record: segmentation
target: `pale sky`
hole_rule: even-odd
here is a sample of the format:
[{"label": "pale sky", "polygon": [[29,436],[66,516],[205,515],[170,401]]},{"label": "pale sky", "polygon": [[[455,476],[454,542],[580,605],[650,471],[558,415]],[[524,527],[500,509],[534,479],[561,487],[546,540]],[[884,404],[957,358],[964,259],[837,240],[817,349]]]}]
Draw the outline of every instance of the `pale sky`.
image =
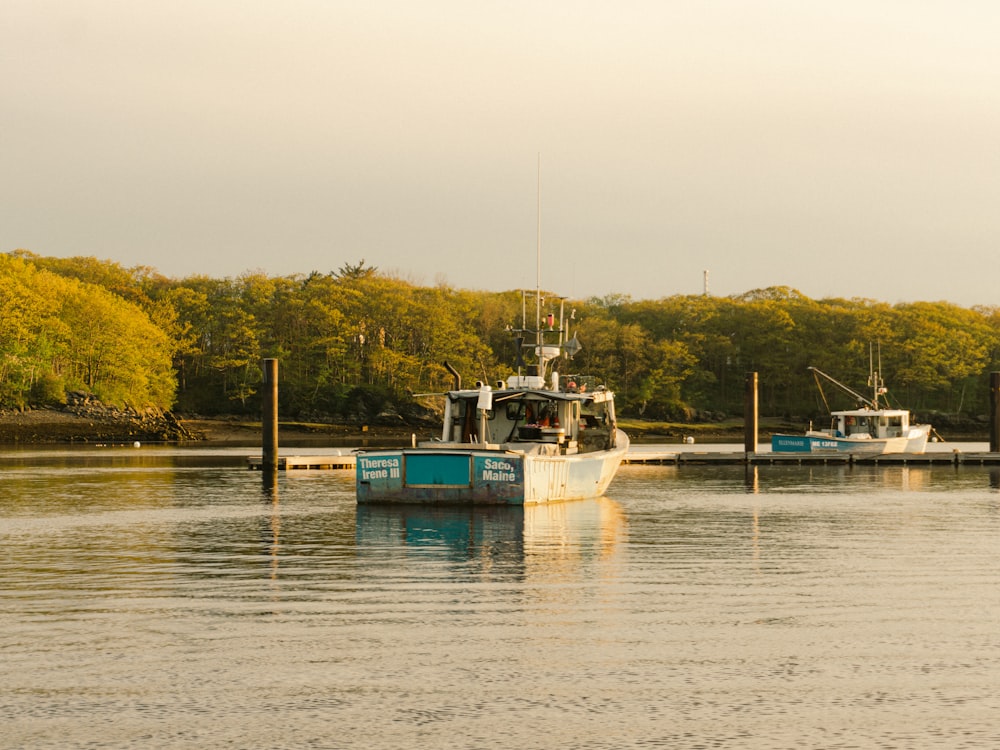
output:
[{"label": "pale sky", "polygon": [[711,293],[724,296],[771,285],[791,286],[811,297],[867,297],[885,301],[946,300],[967,306],[1000,304],[1000,8],[996,0],[617,0],[613,2],[522,0],[169,0],[0,0],[0,252],[23,248],[44,256],[84,255],[155,268],[167,276],[235,276],[252,269],[275,275],[329,271],[360,260],[420,284],[499,291],[536,285],[536,184],[541,161],[541,286],[573,298],[620,293],[642,300],[701,292],[706,269]]}]

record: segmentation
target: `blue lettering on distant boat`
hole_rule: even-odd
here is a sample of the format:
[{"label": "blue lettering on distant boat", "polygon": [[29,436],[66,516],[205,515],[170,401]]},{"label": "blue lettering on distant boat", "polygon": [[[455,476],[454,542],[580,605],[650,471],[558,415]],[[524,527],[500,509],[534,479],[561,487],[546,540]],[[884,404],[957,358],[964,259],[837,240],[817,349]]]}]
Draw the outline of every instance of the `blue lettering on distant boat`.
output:
[{"label": "blue lettering on distant boat", "polygon": [[772,436],[772,450],[778,452],[809,452],[813,450],[841,450],[841,444],[838,440],[806,436],[777,436]]},{"label": "blue lettering on distant boat", "polygon": [[792,439],[776,437],[775,440],[777,445],[782,446],[799,446],[804,444],[803,440],[797,439]]}]

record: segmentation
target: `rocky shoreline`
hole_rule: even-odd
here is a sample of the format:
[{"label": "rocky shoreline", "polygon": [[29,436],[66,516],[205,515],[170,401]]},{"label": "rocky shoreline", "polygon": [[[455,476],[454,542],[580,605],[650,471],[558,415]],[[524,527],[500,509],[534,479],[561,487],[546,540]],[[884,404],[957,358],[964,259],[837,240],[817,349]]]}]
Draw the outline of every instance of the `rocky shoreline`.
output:
[{"label": "rocky shoreline", "polygon": [[75,399],[59,409],[54,407],[0,411],[0,444],[32,444],[88,442],[97,443],[154,442],[199,440],[199,436],[179,421],[173,414],[156,409],[112,408],[90,399]]},{"label": "rocky shoreline", "polygon": [[[29,408],[18,410],[0,410],[0,445],[33,445],[75,443],[110,444],[199,442],[242,444],[260,442],[262,429],[260,421],[238,417],[207,418],[195,415],[185,416],[153,408],[141,409],[111,407],[83,394],[70,394],[66,405],[59,407]],[[281,422],[279,426],[279,440],[338,438],[342,439],[391,438],[408,436],[413,430],[404,426],[387,427]]]}]

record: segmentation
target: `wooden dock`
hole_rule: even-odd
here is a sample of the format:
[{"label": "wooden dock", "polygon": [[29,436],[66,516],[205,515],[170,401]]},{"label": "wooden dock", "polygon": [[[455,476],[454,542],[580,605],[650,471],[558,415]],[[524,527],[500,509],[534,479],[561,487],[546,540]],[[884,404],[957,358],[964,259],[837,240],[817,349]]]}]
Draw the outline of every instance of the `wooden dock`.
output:
[{"label": "wooden dock", "polygon": [[[842,465],[983,466],[1000,465],[1000,453],[929,452],[920,454],[898,454],[868,455],[845,453],[756,453],[713,451],[660,451],[632,450],[625,457],[622,463],[638,465],[739,465]],[[357,461],[354,451],[328,455],[279,456],[278,469],[282,471],[309,470],[354,470]],[[250,470],[261,470],[262,457],[251,456],[246,459]]]},{"label": "wooden dock", "polygon": [[[356,465],[356,456],[352,454],[318,455],[292,456],[278,456],[278,469],[282,471],[301,470],[353,470]],[[252,470],[261,470],[263,462],[260,456],[249,456],[247,460],[248,468]]]},{"label": "wooden dock", "polygon": [[701,464],[797,465],[920,465],[925,466],[938,465],[959,466],[964,465],[977,466],[1000,465],[1000,453],[929,452],[920,454],[908,453],[871,455],[847,453],[758,453],[701,451],[655,452],[633,452],[626,455],[623,463],[630,464],[696,465]]}]

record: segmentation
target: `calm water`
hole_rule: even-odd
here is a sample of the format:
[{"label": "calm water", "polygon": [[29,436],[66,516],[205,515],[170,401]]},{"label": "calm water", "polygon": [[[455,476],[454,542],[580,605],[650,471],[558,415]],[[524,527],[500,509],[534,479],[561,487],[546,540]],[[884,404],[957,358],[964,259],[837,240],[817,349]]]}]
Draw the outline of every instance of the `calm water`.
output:
[{"label": "calm water", "polygon": [[274,490],[241,465],[249,450],[93,449],[25,452],[0,455],[0,746],[4,748],[622,748],[996,748],[1000,737],[1000,474],[985,468],[763,467],[623,467],[606,499],[534,509],[444,512],[355,507],[351,474],[318,472],[279,477]]}]

